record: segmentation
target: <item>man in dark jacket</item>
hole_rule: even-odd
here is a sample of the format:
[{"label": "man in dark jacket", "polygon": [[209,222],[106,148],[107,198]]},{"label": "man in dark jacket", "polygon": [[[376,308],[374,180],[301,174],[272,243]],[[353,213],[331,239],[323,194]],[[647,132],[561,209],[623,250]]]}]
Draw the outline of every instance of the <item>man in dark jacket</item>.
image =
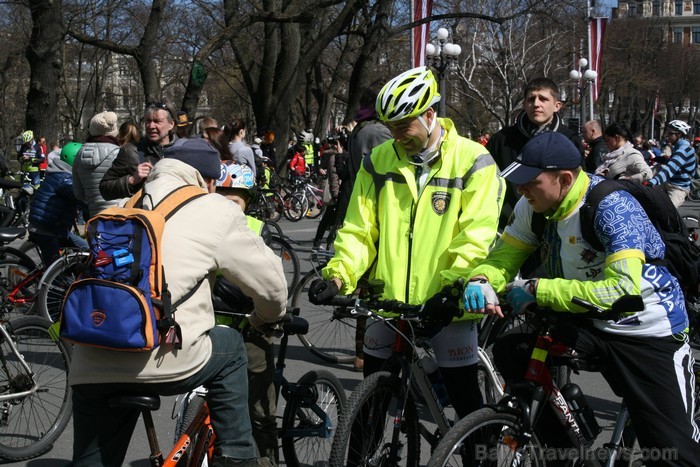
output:
[{"label": "man in dark jacket", "polygon": [[[555,131],[563,134],[569,138],[580,151],[583,159],[583,148],[580,136],[575,133],[565,126],[557,113],[562,105],[558,86],[550,78],[537,78],[532,80],[525,86],[523,108],[517,117],[514,125],[503,128],[489,139],[486,147],[493,157],[500,169],[503,170],[515,161],[523,146],[534,136],[549,131]],[[517,186],[508,181],[506,194],[499,223],[499,229],[505,227],[515,205],[520,196],[517,192]]]},{"label": "man in dark jacket", "polygon": [[53,159],[49,164],[45,178],[34,195],[30,206],[29,227],[29,240],[39,246],[43,263],[47,266],[59,257],[60,248],[67,246],[75,246],[87,249],[87,243],[71,231],[76,219],[79,207],[87,210],[87,205],[78,200],[73,193],[72,164],[82,144],[73,142],[66,145],[61,152],[60,159]]},{"label": "man in dark jacket", "polygon": [[163,156],[164,149],[173,145],[178,138],[173,132],[175,125],[175,113],[170,105],[162,103],[151,103],[146,107],[144,119],[145,125],[145,138],[140,140],[135,150],[132,145],[126,145],[122,147],[113,163],[111,168],[106,172],[100,183],[100,193],[105,200],[109,200],[128,197],[137,192],[142,186],[153,167]]},{"label": "man in dark jacket", "polygon": [[603,156],[609,152],[610,152],[603,138],[603,130],[600,121],[596,120],[590,120],[585,123],[583,129],[583,136],[585,141],[590,148],[590,151],[585,160],[585,170],[589,173],[595,173],[596,168],[602,163]]},{"label": "man in dark jacket", "polygon": [[377,117],[375,106],[378,90],[374,88],[368,88],[360,98],[360,107],[355,118],[356,124],[348,139],[348,156],[339,175],[341,183],[336,206],[337,211],[336,216],[338,228],[342,226],[343,222],[354,184],[356,175],[360,168],[363,159],[371,153],[374,147],[392,138],[388,129]]}]

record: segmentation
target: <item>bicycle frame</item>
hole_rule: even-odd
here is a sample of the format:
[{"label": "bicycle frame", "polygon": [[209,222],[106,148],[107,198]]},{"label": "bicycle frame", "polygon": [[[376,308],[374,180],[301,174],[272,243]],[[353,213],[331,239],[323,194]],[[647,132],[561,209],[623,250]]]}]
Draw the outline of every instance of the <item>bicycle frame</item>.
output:
[{"label": "bicycle frame", "polygon": [[[398,462],[400,445],[398,441],[400,435],[403,412],[409,392],[416,398],[421,395],[425,405],[438,429],[434,434],[419,420],[418,425],[420,435],[434,448],[451,427],[451,423],[447,417],[418,355],[416,341],[426,341],[426,339],[416,339],[410,321],[401,316],[397,321],[396,327],[390,324],[396,332],[396,336],[392,349],[392,357],[385,363],[384,368],[396,374],[400,374],[402,391],[401,398],[391,405],[390,409],[395,407],[392,441],[387,458],[389,465],[394,465]],[[478,354],[480,360],[485,367],[492,384],[502,394],[502,388],[494,367],[485,351],[479,347]],[[372,312],[368,312],[370,316],[381,320],[386,324],[393,320],[384,318]],[[359,312],[356,305],[354,309],[350,310],[351,315],[362,315],[366,313]]]},{"label": "bicycle frame", "polygon": [[[497,409],[503,406],[504,402],[509,406],[516,405],[521,409],[523,427],[522,434],[518,440],[518,446],[525,446],[534,432],[533,428],[545,402],[551,406],[575,447],[582,449],[586,459],[598,459],[595,455],[587,455],[597,435],[596,433],[589,441],[583,433],[584,428],[579,424],[557,385],[554,381],[548,367],[545,363],[549,355],[560,357],[566,354],[570,350],[566,345],[556,342],[550,335],[551,325],[545,324],[545,329],[537,337],[525,375],[524,381],[513,384],[505,400],[498,404]],[[609,443],[604,444],[609,454],[604,466],[612,467],[622,448],[621,443],[624,429],[629,419],[629,414],[623,400],[617,416],[615,426]]]}]

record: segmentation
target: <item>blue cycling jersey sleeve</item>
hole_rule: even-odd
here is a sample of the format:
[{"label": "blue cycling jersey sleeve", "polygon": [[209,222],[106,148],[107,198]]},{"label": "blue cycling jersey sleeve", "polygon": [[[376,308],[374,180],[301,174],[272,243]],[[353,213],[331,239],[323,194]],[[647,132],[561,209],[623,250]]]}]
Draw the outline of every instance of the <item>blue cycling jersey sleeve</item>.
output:
[{"label": "blue cycling jersey sleeve", "polygon": [[648,260],[664,258],[665,246],[660,235],[649,219],[640,203],[629,193],[622,191],[615,191],[604,198],[600,203],[594,216],[594,228],[598,237],[604,246],[608,255],[624,250],[640,250]]}]

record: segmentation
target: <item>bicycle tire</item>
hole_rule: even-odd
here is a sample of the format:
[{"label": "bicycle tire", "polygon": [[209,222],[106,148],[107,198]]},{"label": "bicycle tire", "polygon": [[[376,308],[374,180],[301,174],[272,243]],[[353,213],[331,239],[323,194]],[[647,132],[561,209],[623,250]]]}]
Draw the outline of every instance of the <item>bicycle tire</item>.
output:
[{"label": "bicycle tire", "polygon": [[[205,402],[204,398],[196,394],[188,403],[183,416],[182,422],[178,426],[175,433],[175,440],[177,440],[185,433],[197,416]],[[181,459],[177,463],[177,467],[186,467],[194,464],[191,462],[194,460],[195,448],[198,444],[201,430],[193,430],[190,434],[190,442],[189,446],[183,454]]]},{"label": "bicycle tire", "polygon": [[305,216],[308,209],[308,205],[305,197],[303,197],[295,193],[284,196],[284,217],[291,222],[297,222]]},{"label": "bicycle tire", "polygon": [[[437,467],[475,464],[472,460],[478,460],[477,455],[492,462],[487,465],[516,465],[513,458],[516,454],[514,443],[521,430],[521,423],[517,414],[497,412],[492,408],[487,407],[474,412],[459,421],[444,437],[433,452],[428,465]],[[526,466],[540,466],[545,465],[542,460],[541,452],[542,446],[536,433],[534,433],[525,449],[519,452],[523,456],[517,465]],[[477,450],[468,448],[476,445]]]},{"label": "bicycle tire", "polygon": [[334,316],[335,308],[327,305],[314,305],[308,301],[308,289],[312,281],[321,277],[321,270],[323,266],[317,266],[305,275],[296,286],[292,294],[291,307],[301,309],[301,316],[308,321],[309,325],[308,333],[298,336],[300,342],[313,354],[324,361],[331,363],[350,363],[354,361],[356,344],[355,339],[357,324],[355,319],[351,318]]},{"label": "bicycle tire", "polygon": [[24,251],[23,251],[21,247],[19,249],[7,246],[2,246],[0,249],[0,262],[7,260],[13,260],[18,262],[28,267],[29,268],[34,269],[41,265],[38,263]]},{"label": "bicycle tire", "polygon": [[339,417],[347,403],[344,389],[336,376],[327,371],[316,371],[312,370],[303,375],[299,380],[298,384],[307,384],[315,386],[315,400],[311,401],[292,396],[285,407],[280,435],[282,439],[282,449],[286,465],[292,467],[321,465],[329,459],[333,431],[326,432],[326,437],[307,436],[299,437],[286,437],[285,433],[292,429],[296,430],[318,426],[324,423],[311,409],[311,405],[315,404],[327,414],[331,423],[331,431],[338,426]]},{"label": "bicycle tire", "polygon": [[682,219],[686,227],[690,241],[694,243],[698,246],[700,246],[700,223],[697,217],[689,215],[683,215]]},{"label": "bicycle tire", "polygon": [[41,252],[39,246],[31,241],[27,240],[21,244],[18,250],[25,254],[37,267],[43,265],[43,262],[41,258]]},{"label": "bicycle tire", "polygon": [[265,220],[264,223],[271,235],[276,235],[281,238],[284,238],[284,235],[282,229],[278,223],[274,221],[269,220]]},{"label": "bicycle tire", "polygon": [[37,302],[37,313],[53,322],[59,321],[61,309],[68,287],[74,282],[78,275],[82,272],[82,268],[89,255],[88,251],[78,251],[61,257],[52,263],[46,270],[40,281]]},{"label": "bicycle tire", "polygon": [[266,245],[281,259],[288,286],[288,295],[292,293],[299,281],[301,270],[300,262],[298,256],[290,244],[282,238],[275,235],[270,235],[265,241]]},{"label": "bicycle tire", "polygon": [[403,390],[399,377],[391,373],[382,371],[370,375],[359,384],[353,392],[345,409],[341,414],[337,430],[332,443],[329,461],[330,467],[377,465],[389,465],[414,466],[420,463],[420,437],[416,405],[411,394],[407,395],[403,409],[397,441],[400,445],[397,450],[401,458],[396,460],[396,464],[390,464],[387,456],[392,440],[396,405],[403,399]]},{"label": "bicycle tire", "polygon": [[[16,399],[2,409],[3,422],[0,426],[0,458],[15,461],[27,460],[41,455],[52,449],[53,445],[65,428],[72,414],[71,390],[68,379],[70,367],[71,347],[67,345],[50,329],[51,323],[47,320],[38,316],[23,316],[8,321],[5,325],[13,338],[20,354],[31,369],[40,389],[31,395]],[[16,356],[7,350],[7,343],[2,342],[2,350],[7,360],[8,369],[17,371],[20,363]],[[13,376],[13,386],[0,380],[0,387],[4,388],[3,394],[11,393],[14,389],[23,389],[17,387],[18,375]],[[11,375],[0,372],[0,378],[7,378]]]}]

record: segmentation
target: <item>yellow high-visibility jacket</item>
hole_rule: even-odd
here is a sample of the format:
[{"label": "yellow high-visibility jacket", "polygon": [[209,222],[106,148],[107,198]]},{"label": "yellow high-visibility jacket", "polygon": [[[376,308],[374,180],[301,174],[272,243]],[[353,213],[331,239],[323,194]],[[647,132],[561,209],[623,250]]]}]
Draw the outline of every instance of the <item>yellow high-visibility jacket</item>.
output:
[{"label": "yellow high-visibility jacket", "polygon": [[469,271],[484,259],[496,235],[499,215],[503,200],[505,184],[493,159],[482,145],[459,136],[450,119],[438,119],[444,132],[439,156],[431,168],[426,186],[419,195],[415,174],[416,166],[410,163],[402,147],[390,140],[374,148],[370,156],[366,157],[357,176],[344,224],[335,241],[335,255],[323,271],[324,278],[338,277],[344,283],[341,293],[348,294],[356,288],[357,281],[376,261],[373,277],[385,281],[384,297],[412,304],[422,304],[446,285],[454,283],[458,278],[469,278]]}]

